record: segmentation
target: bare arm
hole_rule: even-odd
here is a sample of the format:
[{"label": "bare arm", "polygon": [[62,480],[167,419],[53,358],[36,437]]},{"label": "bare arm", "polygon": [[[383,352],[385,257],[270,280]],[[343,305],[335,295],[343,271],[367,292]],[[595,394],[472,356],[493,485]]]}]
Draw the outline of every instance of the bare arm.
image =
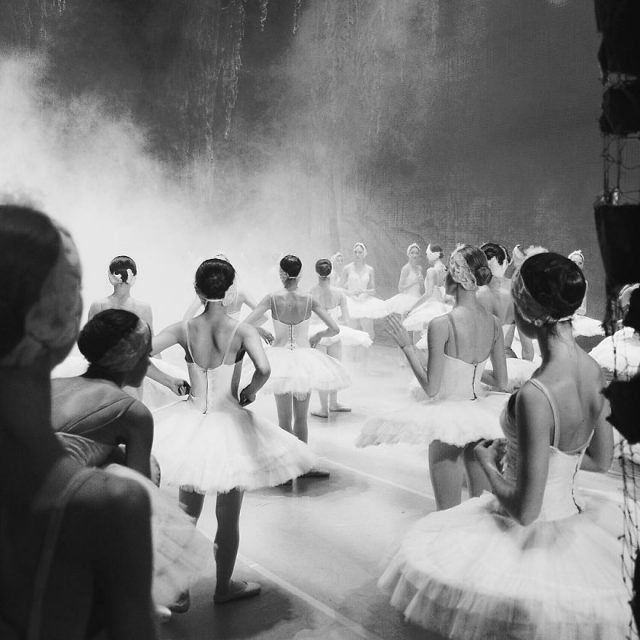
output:
[{"label": "bare arm", "polygon": [[150,460],[154,429],[153,417],[147,407],[140,402],[134,402],[121,418],[127,435],[125,445],[126,466],[149,478],[151,477]]},{"label": "bare arm", "polygon": [[401,294],[411,285],[407,285],[407,281],[409,276],[409,272],[410,268],[409,265],[404,265],[401,270],[398,286],[398,290]]},{"label": "bare arm", "polygon": [[425,282],[425,296],[431,296],[437,284],[435,269],[429,268],[426,273]]},{"label": "bare arm", "polygon": [[[581,468],[584,470],[598,472],[607,472],[611,465],[613,458],[613,451],[614,443],[612,425],[606,420],[606,416],[611,412],[608,400],[600,396],[598,404],[594,407],[593,412],[596,417],[594,431],[588,448],[583,457]],[[602,389],[605,385],[604,374],[599,370],[600,386]]]},{"label": "bare arm", "polygon": [[184,348],[186,346],[183,323],[176,323],[166,328],[153,338],[151,356],[155,355],[174,345],[178,344]]},{"label": "bare arm", "polygon": [[508,383],[508,376],[504,346],[504,341],[502,329],[497,318],[494,317],[495,329],[495,339],[491,350],[490,357],[493,369],[493,373],[483,372],[483,382],[497,389],[503,390],[507,389]]},{"label": "bare arm", "polygon": [[261,323],[262,316],[266,313],[271,310],[271,295],[267,295],[256,305],[254,307],[251,313],[245,318],[244,322],[251,325],[255,326]]},{"label": "bare arm", "polygon": [[340,299],[341,319],[342,323],[349,325],[350,321],[350,316],[348,308],[348,304],[346,296],[342,290],[340,292]]},{"label": "bare arm", "polygon": [[254,401],[257,393],[264,385],[267,381],[270,375],[271,371],[269,362],[262,346],[261,339],[255,327],[242,323],[238,330],[242,338],[242,347],[254,365],[255,370],[250,383],[239,393],[239,401],[242,406],[249,404]]},{"label": "bare arm", "polygon": [[188,392],[188,384],[186,380],[181,378],[176,378],[166,373],[160,369],[150,360],[146,374],[146,376],[171,390],[171,391],[177,395],[183,395]]},{"label": "bare arm", "polygon": [[316,300],[312,298],[311,310],[324,322],[327,327],[327,329],[318,332],[312,336],[309,337],[309,342],[312,347],[315,347],[322,338],[336,336],[339,332],[339,328],[336,322],[331,316]]},{"label": "bare arm", "polygon": [[375,280],[375,272],[373,267],[369,267],[369,277],[368,286],[365,292],[368,294],[375,295],[376,291]]}]

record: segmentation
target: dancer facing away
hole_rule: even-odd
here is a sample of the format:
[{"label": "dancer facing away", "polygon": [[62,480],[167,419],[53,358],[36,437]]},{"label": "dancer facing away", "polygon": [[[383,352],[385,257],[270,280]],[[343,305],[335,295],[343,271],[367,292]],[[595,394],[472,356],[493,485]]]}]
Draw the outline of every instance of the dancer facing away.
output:
[{"label": "dancer facing away", "polygon": [[0,266],[7,281],[0,306],[0,523],[0,637],[4,638],[59,638],[81,640],[105,632],[110,640],[156,639],[150,595],[152,569],[149,496],[138,483],[97,470],[85,470],[67,456],[51,429],[50,372],[54,365],[63,360],[76,339],[81,312],[79,256],[69,234],[43,214],[25,207],[0,206]]},{"label": "dancer facing away", "polygon": [[426,516],[412,527],[379,583],[392,594],[392,604],[403,611],[409,620],[445,637],[454,639],[517,638],[521,640],[554,640],[561,637],[588,640],[626,637],[631,613],[620,567],[622,519],[618,500],[598,491],[584,499],[576,490],[577,469],[606,472],[612,459],[612,430],[605,420],[607,412],[602,394],[603,377],[596,363],[575,344],[570,320],[581,303],[585,290],[584,279],[578,267],[565,257],[550,252],[528,258],[513,279],[512,289],[516,310],[516,322],[523,333],[539,341],[544,362],[533,378],[511,397],[502,419],[505,438],[478,443],[475,452],[493,492],[468,501],[455,508]]},{"label": "dancer facing away", "polygon": [[[327,259],[321,259],[316,262],[315,269],[318,279],[318,283],[310,292],[314,301],[329,313],[336,323],[341,320],[338,336],[324,338],[318,342],[317,348],[323,348],[327,354],[339,361],[342,360],[342,346],[361,346],[367,348],[371,346],[372,342],[368,334],[345,325],[349,323],[347,300],[343,290],[331,286],[332,263]],[[351,412],[350,408],[340,404],[337,398],[337,391],[319,391],[320,409],[315,411],[310,411],[312,415],[323,418],[327,418],[330,412]],[[313,322],[308,329],[311,336],[325,327]]]},{"label": "dancer facing away", "polygon": [[446,268],[443,262],[444,253],[440,245],[434,245],[428,244],[426,252],[427,261],[429,265],[426,272],[424,284],[424,294],[416,300],[413,306],[409,309],[403,322],[403,326],[409,331],[420,332],[426,330],[430,321],[436,317],[448,313],[451,309],[451,305],[445,303],[445,284]]},{"label": "dancer facing away", "polygon": [[[604,336],[604,330],[601,322],[596,319],[586,316],[587,310],[588,282],[585,278],[585,294],[581,304],[576,313],[573,320],[574,335],[587,337]],[[579,249],[569,254],[568,258],[571,260],[583,271],[585,261],[583,252]]]},{"label": "dancer facing away", "polygon": [[[201,512],[205,494],[217,493],[216,510],[218,525],[215,539],[216,583],[214,602],[219,604],[259,594],[260,587],[257,583],[233,581],[232,576],[239,545],[239,517],[244,491],[281,484],[310,470],[315,460],[308,447],[288,433],[244,408],[252,402],[269,377],[270,368],[257,331],[249,324],[237,322],[228,316],[222,303],[235,278],[233,265],[219,259],[209,259],[200,264],[195,276],[196,292],[205,305],[204,313],[190,320],[173,324],[154,338],[154,353],[177,344],[184,349],[191,385],[189,400],[155,412],[154,454],[160,462],[164,482],[180,487],[179,500],[186,512],[196,520]],[[239,392],[242,359],[246,353],[256,367],[250,383]]]},{"label": "dancer facing away", "polygon": [[501,393],[487,394],[480,385],[485,363],[490,357],[495,375],[483,378],[493,386],[503,390],[507,382],[502,330],[497,319],[480,305],[475,294],[478,287],[488,283],[491,276],[484,253],[477,247],[462,245],[451,254],[446,281],[446,293],[456,298],[452,312],[431,321],[428,331],[429,366],[425,370],[417,352],[396,315],[389,317],[389,332],[404,353],[424,393],[421,401],[414,401],[408,408],[366,420],[356,446],[386,443],[408,442],[429,445],[429,471],[438,509],[447,509],[460,503],[464,464],[471,496],[478,496],[487,486],[486,479],[473,455],[473,445],[484,437],[496,437],[500,434],[499,415],[507,396]]},{"label": "dancer facing away", "polygon": [[[280,277],[284,288],[268,295],[257,305],[246,321],[251,322],[258,320],[266,311],[271,311],[275,336],[273,346],[267,351],[272,373],[267,390],[274,393],[280,427],[288,433],[292,433],[303,442],[308,442],[308,417],[310,396],[312,389],[328,393],[348,387],[351,379],[342,364],[335,359],[313,348],[324,338],[330,338],[339,334],[339,328],[332,316],[310,295],[299,292],[298,285],[302,264],[298,256],[286,255],[280,262]],[[325,325],[324,329],[309,336],[309,324],[313,312]],[[305,475],[309,477],[327,477],[329,472],[313,468]]]},{"label": "dancer facing away", "polygon": [[374,319],[385,317],[388,313],[387,307],[384,301],[376,297],[375,274],[373,267],[366,263],[367,247],[361,242],[356,242],[353,247],[353,261],[345,266],[342,277],[341,286],[345,291],[348,297],[349,314],[351,319],[353,328],[366,331],[373,341],[375,335],[374,330]]},{"label": "dancer facing away", "polygon": [[399,293],[386,301],[388,312],[393,313],[403,314],[413,307],[422,294],[424,289],[422,268],[418,261],[420,257],[420,249],[417,243],[413,243],[408,246],[406,253],[408,262],[402,267],[398,287]]}]

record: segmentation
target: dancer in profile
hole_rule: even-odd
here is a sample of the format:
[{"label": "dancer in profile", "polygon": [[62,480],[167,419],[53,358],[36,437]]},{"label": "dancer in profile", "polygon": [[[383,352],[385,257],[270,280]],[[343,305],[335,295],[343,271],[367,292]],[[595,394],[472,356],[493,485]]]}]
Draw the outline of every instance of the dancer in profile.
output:
[{"label": "dancer in profile", "polygon": [[[447,313],[451,310],[451,305],[445,302],[445,284],[446,268],[443,262],[444,253],[440,245],[434,245],[428,244],[426,251],[428,266],[425,277],[424,286],[424,293],[407,312],[402,324],[408,331],[420,333],[426,330],[430,321],[434,318]],[[418,348],[427,348],[425,344]]]},{"label": "dancer in profile", "polygon": [[[246,321],[250,322],[258,320],[267,311],[271,312],[274,327],[275,339],[273,345],[267,352],[271,369],[271,377],[267,390],[274,393],[280,427],[288,433],[292,433],[303,442],[308,442],[308,418],[310,395],[313,390],[326,393],[335,392],[350,385],[350,377],[340,362],[314,348],[324,338],[330,338],[339,334],[339,327],[333,318],[311,295],[300,292],[298,286],[302,265],[298,256],[286,255],[280,262],[280,275],[283,288],[266,296],[257,306]],[[324,328],[309,336],[309,325],[313,313],[324,323]],[[314,468],[304,475],[308,477],[328,477],[327,471]]]},{"label": "dancer in profile", "polygon": [[531,380],[512,396],[501,420],[506,439],[480,442],[474,452],[493,491],[468,501],[458,507],[426,516],[412,527],[380,580],[381,587],[391,593],[391,602],[412,622],[453,640],[571,638],[590,640],[626,637],[630,615],[627,590],[620,573],[622,520],[618,500],[600,492],[584,496],[577,491],[576,478],[579,469],[607,472],[612,458],[612,429],[605,419],[607,412],[602,393],[603,377],[596,363],[575,344],[570,320],[581,303],[585,289],[584,278],[578,267],[565,257],[548,252],[528,258],[514,277],[512,285],[518,328],[540,342],[543,364]]},{"label": "dancer in profile", "polygon": [[[223,302],[236,277],[234,267],[222,259],[209,259],[201,264],[195,274],[195,291],[205,305],[204,313],[190,320],[173,324],[154,338],[153,351],[158,352],[177,344],[184,349],[191,385],[189,400],[155,412],[155,434],[153,450],[161,465],[163,482],[180,487],[179,500],[186,512],[196,520],[200,516],[205,494],[217,494],[216,511],[218,526],[215,539],[216,579],[214,602],[218,604],[257,595],[261,589],[258,583],[231,580],[239,545],[239,519],[244,491],[281,484],[312,469],[315,459],[306,445],[273,424],[260,418],[244,407],[253,402],[270,375],[270,368],[257,331],[249,324],[237,322],[227,314]],[[246,353],[255,367],[250,383],[240,391],[239,384],[243,357]]]},{"label": "dancer in profile", "polygon": [[408,262],[402,267],[398,287],[399,293],[386,301],[388,312],[393,313],[404,314],[414,307],[423,292],[424,286],[422,268],[418,261],[420,257],[420,249],[418,244],[413,243],[408,246],[406,253]]},{"label": "dancer in profile", "polygon": [[[314,301],[329,313],[337,324],[340,319],[339,334],[332,337],[326,337],[320,340],[317,347],[325,350],[327,354],[339,361],[342,359],[342,345],[369,348],[373,342],[366,332],[353,329],[348,326],[349,320],[347,299],[343,291],[330,285],[332,269],[331,260],[321,259],[316,262],[315,269],[318,279],[318,283],[310,292]],[[340,404],[337,398],[337,391],[319,391],[320,409],[315,411],[310,411],[312,415],[323,418],[327,418],[330,412],[351,412],[350,408]],[[324,325],[312,322],[309,328],[309,334],[313,335],[325,329]]]},{"label": "dancer in profile", "polygon": [[63,360],[76,339],[82,308],[80,292],[81,273],[78,254],[69,233],[43,214],[25,207],[0,205],[0,267],[7,282],[0,305],[0,471],[0,637],[5,638],[59,638],[81,640],[103,634],[113,640],[155,640],[156,635],[151,602],[151,544],[149,496],[135,481],[97,470],[86,470],[66,456],[51,427],[50,372],[54,365]]},{"label": "dancer in profile", "polygon": [[456,299],[452,312],[431,321],[428,331],[428,365],[426,371],[408,334],[396,316],[389,317],[389,332],[404,353],[422,390],[422,400],[413,402],[408,408],[366,420],[356,446],[404,442],[429,445],[429,471],[438,509],[447,509],[460,503],[463,477],[463,462],[471,495],[479,495],[487,486],[486,479],[473,455],[473,446],[479,439],[500,436],[499,416],[508,396],[501,393],[486,394],[480,383],[486,361],[491,358],[495,375],[483,379],[499,389],[505,388],[507,382],[502,330],[498,320],[479,303],[476,296],[478,287],[488,283],[492,276],[484,253],[477,247],[462,245],[451,254],[446,280],[447,293]]},{"label": "dancer in profile", "polygon": [[[585,278],[585,294],[581,304],[575,314],[573,322],[574,335],[587,337],[604,336],[604,330],[601,322],[593,318],[587,317],[587,308],[588,282]],[[568,258],[574,262],[583,271],[585,261],[583,252],[579,249],[569,254]]]},{"label": "dancer in profile", "polygon": [[367,247],[361,242],[356,242],[353,247],[353,261],[345,266],[342,276],[341,286],[345,291],[348,298],[349,314],[353,328],[366,331],[373,341],[375,335],[374,330],[374,319],[385,317],[388,313],[387,307],[384,301],[376,296],[375,275],[374,269],[366,263]]}]

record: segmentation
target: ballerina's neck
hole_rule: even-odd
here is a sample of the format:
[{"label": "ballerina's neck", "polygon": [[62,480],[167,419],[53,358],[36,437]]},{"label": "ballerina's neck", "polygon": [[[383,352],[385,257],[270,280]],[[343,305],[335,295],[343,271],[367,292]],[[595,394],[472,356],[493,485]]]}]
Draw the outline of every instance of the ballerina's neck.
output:
[{"label": "ballerina's neck", "polygon": [[553,361],[565,361],[568,359],[576,359],[579,348],[573,336],[573,327],[571,321],[563,321],[551,326],[548,325],[537,328],[536,332],[542,358],[543,364]]},{"label": "ballerina's neck", "polygon": [[113,291],[112,297],[120,301],[124,301],[130,298],[130,293],[131,285],[128,283],[118,283],[113,285],[114,290]]}]

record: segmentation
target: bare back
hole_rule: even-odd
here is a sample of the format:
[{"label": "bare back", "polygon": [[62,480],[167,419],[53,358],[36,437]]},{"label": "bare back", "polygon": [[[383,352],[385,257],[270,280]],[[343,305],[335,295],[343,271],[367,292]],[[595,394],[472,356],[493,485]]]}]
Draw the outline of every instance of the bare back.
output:
[{"label": "bare back", "polygon": [[479,304],[472,307],[456,307],[439,321],[449,322],[449,335],[445,347],[445,354],[450,357],[459,359],[471,364],[482,362],[488,358],[496,338],[497,326],[497,319]]}]

